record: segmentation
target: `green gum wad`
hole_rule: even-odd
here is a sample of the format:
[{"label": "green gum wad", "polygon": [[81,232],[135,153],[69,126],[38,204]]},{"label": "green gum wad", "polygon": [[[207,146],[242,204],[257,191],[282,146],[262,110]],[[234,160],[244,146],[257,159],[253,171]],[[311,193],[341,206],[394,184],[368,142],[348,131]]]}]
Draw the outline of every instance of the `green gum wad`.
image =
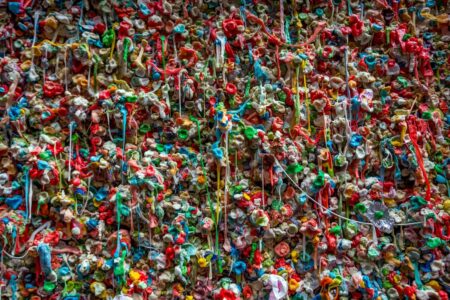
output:
[{"label": "green gum wad", "polygon": [[325,182],[324,173],[321,171],[320,170],[318,176],[314,179],[314,183],[313,183],[315,187],[321,187],[323,186]]},{"label": "green gum wad", "polygon": [[375,214],[375,218],[378,220],[382,218],[383,218],[384,214],[384,212],[382,211],[376,211]]},{"label": "green gum wad", "polygon": [[125,274],[124,259],[125,261],[126,251],[122,251],[122,255],[118,264],[114,269],[114,275],[119,276],[123,276]]},{"label": "green gum wad", "polygon": [[380,257],[379,256],[380,254],[378,250],[372,247],[372,249],[371,247],[368,251],[368,257],[373,259],[374,258]]},{"label": "green gum wad", "polygon": [[430,111],[425,111],[424,113],[423,111],[421,118],[426,120],[430,120],[432,116],[432,115]]},{"label": "green gum wad", "polygon": [[77,135],[76,133],[72,135],[72,142],[76,143],[77,142],[79,138],[78,133]]},{"label": "green gum wad", "polygon": [[130,96],[126,97],[126,101],[132,103],[138,102],[137,101],[138,97],[135,95]]},{"label": "green gum wad", "polygon": [[397,79],[397,80],[404,88],[408,87],[408,84],[407,80],[403,77],[402,76],[398,76]]},{"label": "green gum wad", "polygon": [[53,291],[56,287],[55,283],[49,282],[50,281],[45,281],[44,284],[44,291],[49,292]]},{"label": "green gum wad", "polygon": [[297,163],[293,164],[292,164],[287,167],[286,171],[290,174],[294,174],[302,172],[304,168],[303,166]]},{"label": "green gum wad", "polygon": [[51,157],[51,153],[48,151],[44,151],[40,153],[39,156],[42,160],[48,161]]},{"label": "green gum wad", "polygon": [[256,136],[257,132],[258,131],[254,128],[249,126],[244,129],[244,135],[245,135],[247,139],[251,140],[252,139]]},{"label": "green gum wad", "polygon": [[330,233],[337,235],[340,235],[341,229],[342,228],[338,225],[336,226],[335,226],[330,229]]},{"label": "green gum wad", "polygon": [[360,213],[364,213],[368,210],[367,209],[363,203],[357,203],[354,207],[355,211],[359,212]]},{"label": "green gum wad", "polygon": [[144,134],[150,131],[151,130],[151,126],[148,124],[142,124],[141,126],[140,124],[139,131],[139,132]]},{"label": "green gum wad", "polygon": [[180,129],[178,132],[178,135],[180,139],[184,140],[188,138],[188,130],[184,129]]},{"label": "green gum wad", "polygon": [[273,200],[271,204],[272,209],[273,209],[277,211],[279,211],[283,205],[283,202],[279,200]]},{"label": "green gum wad", "polygon": [[435,238],[429,238],[426,242],[426,244],[429,248],[434,249],[441,246],[442,244],[442,246],[446,244],[446,242],[441,239],[437,237],[433,237]]},{"label": "green gum wad", "polygon": [[105,31],[102,37],[102,43],[103,43],[105,47],[110,47],[112,44],[115,34],[113,29],[107,29],[109,30]]}]

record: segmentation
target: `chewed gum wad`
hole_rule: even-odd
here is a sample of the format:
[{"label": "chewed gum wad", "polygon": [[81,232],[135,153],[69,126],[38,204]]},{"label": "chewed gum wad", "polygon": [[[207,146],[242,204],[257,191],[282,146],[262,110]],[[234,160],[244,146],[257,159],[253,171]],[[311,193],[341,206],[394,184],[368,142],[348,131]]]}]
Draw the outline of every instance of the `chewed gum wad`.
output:
[{"label": "chewed gum wad", "polygon": [[447,299],[450,292],[450,140],[449,5],[447,0],[330,0],[127,0],[0,0],[0,299],[60,300],[173,300],[256,300]]}]

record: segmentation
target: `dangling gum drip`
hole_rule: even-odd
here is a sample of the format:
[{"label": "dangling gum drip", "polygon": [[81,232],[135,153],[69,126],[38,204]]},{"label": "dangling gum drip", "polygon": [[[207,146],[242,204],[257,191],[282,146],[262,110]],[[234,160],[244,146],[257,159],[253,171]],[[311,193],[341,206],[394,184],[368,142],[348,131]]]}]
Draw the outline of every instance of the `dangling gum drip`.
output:
[{"label": "dangling gum drip", "polygon": [[[4,252],[5,252],[2,245],[0,249],[0,281],[3,282],[4,276]],[[3,289],[0,285],[0,299],[2,299],[2,289]]]},{"label": "dangling gum drip", "polygon": [[230,250],[230,243],[228,237],[228,204],[228,192],[229,190],[228,183],[230,179],[230,172],[229,151],[229,140],[228,142],[229,137],[228,133],[228,129],[225,134],[225,151],[226,167],[224,194],[224,249],[228,251]]},{"label": "dangling gum drip", "polygon": [[52,38],[52,42],[55,42],[58,36],[60,28],[62,27],[60,26],[59,25],[56,29]]},{"label": "dangling gum drip", "polygon": [[314,248],[314,254],[313,252],[314,258],[313,257],[314,262],[314,270],[317,270],[318,256],[318,250],[319,240],[320,242],[318,235],[315,235],[312,242],[313,242]]},{"label": "dangling gum drip", "polygon": [[81,7],[80,11],[81,10],[79,19],[78,24],[78,26],[76,26],[77,32],[77,39],[80,40],[80,28],[82,25],[84,14],[84,9],[85,1],[83,0],[81,1],[81,5],[80,9]]},{"label": "dangling gum drip", "polygon": [[179,55],[178,57],[178,52],[177,48],[176,43],[175,35],[172,35],[173,46],[174,50],[174,56],[180,63]]},{"label": "dangling gum drip", "polygon": [[352,10],[350,3],[351,3],[350,0],[347,0],[347,2],[348,16],[349,16],[353,15]]},{"label": "dangling gum drip", "polygon": [[131,39],[127,37],[123,39],[123,55],[122,60],[123,58],[124,75],[127,71],[128,67],[128,62],[129,52],[132,47],[133,47],[133,43]]},{"label": "dangling gum drip", "polygon": [[[419,59],[418,59],[414,56],[413,55],[414,60],[413,71],[414,69],[414,74],[416,79],[419,83],[421,82],[418,69]],[[425,82],[428,87],[428,81],[426,80]]]},{"label": "dangling gum drip", "polygon": [[309,106],[310,104],[308,94],[309,92],[307,86],[306,75],[305,70],[306,62],[304,61],[302,61],[302,65],[303,80],[305,97],[305,101],[307,117],[308,133],[311,134],[311,129],[310,114],[310,110]]},{"label": "dangling gum drip", "polygon": [[120,255],[120,250],[121,246],[120,239],[121,239],[120,234],[121,212],[120,210],[121,206],[121,195],[119,190],[117,190],[115,199],[116,205],[116,213],[117,231],[117,242],[115,254]]},{"label": "dangling gum drip", "polygon": [[144,51],[148,44],[147,40],[143,39],[141,42],[141,48],[139,53],[137,57],[133,62],[139,70],[144,70],[145,73],[146,68],[142,63],[142,59]]},{"label": "dangling gum drip", "polygon": [[[16,76],[13,81],[9,88],[7,102],[7,109],[9,109],[13,104],[15,100],[15,92],[17,88],[19,81],[19,76]],[[20,127],[18,125],[17,128],[18,132],[19,130],[19,134],[22,138],[22,135],[20,131]]]},{"label": "dangling gum drip", "polygon": [[216,67],[218,68],[223,67],[224,63],[225,49],[226,39],[227,38],[223,36],[219,36],[218,35],[217,40],[219,44],[216,45]]},{"label": "dangling gum drip", "polygon": [[[153,193],[152,191],[152,196],[153,200],[151,204],[152,210],[149,211],[149,220],[148,225],[149,237],[149,241],[150,245],[153,245],[153,239],[152,232],[151,221],[152,215],[151,217],[151,212],[154,211],[155,202],[157,199],[158,195],[156,191],[156,189]],[[142,192],[142,197],[145,198],[146,196],[145,192],[143,190]],[[142,212],[139,205],[139,211],[142,216]]]},{"label": "dangling gum drip", "polygon": [[[87,205],[88,198],[90,189],[91,182],[91,178],[93,177],[89,177],[88,180],[86,196],[84,197],[82,210],[80,214],[79,212],[79,215],[83,215],[84,212]],[[78,210],[76,207],[76,211]]]},{"label": "dangling gum drip", "polygon": [[121,167],[121,169],[122,185],[124,182],[124,170],[123,172],[124,165],[126,161],[126,151],[125,153],[126,137],[127,119],[127,110],[124,108],[121,109],[122,113],[122,127],[123,125],[122,132],[122,140],[123,138],[122,145],[122,151],[123,155]]},{"label": "dangling gum drip", "polygon": [[65,88],[65,92],[69,91],[68,90],[68,86],[67,73],[67,47],[63,48],[65,49],[64,54],[64,76]]},{"label": "dangling gum drip", "polygon": [[32,214],[32,207],[33,191],[32,186],[33,188],[32,180],[30,180],[28,185],[29,185],[28,189],[29,187],[28,200],[28,205],[29,209],[27,219],[30,220],[31,220]]},{"label": "dangling gum drip", "polygon": [[404,237],[403,226],[400,225],[400,233],[399,246],[401,250],[404,250],[405,249],[404,244]]},{"label": "dangling gum drip", "polygon": [[98,88],[98,82],[97,78],[98,72],[98,68],[100,60],[99,56],[96,54],[94,54],[94,73],[94,94],[97,94]]},{"label": "dangling gum drip", "polygon": [[300,123],[300,100],[299,81],[299,66],[297,66],[295,70],[295,76],[293,76],[292,87],[293,90],[295,87],[295,94],[296,92],[294,103],[294,114],[292,124],[294,124],[290,126],[295,126]]},{"label": "dangling gum drip", "polygon": [[302,236],[302,247],[303,257],[301,258],[305,259],[306,257],[306,232],[304,232]]},{"label": "dangling gum drip", "polygon": [[419,146],[417,142],[417,130],[416,125],[412,122],[416,121],[414,116],[410,116],[407,121],[410,139],[415,151],[415,155],[417,159],[418,164],[423,176],[427,187],[426,192],[426,200],[429,201],[431,200],[431,189],[430,184],[427,173],[424,166],[424,162],[420,150]]},{"label": "dangling gum drip", "polygon": [[400,128],[401,128],[400,137],[400,141],[403,145],[405,141],[406,130],[407,132],[407,126],[406,122],[403,121],[399,123]]},{"label": "dangling gum drip", "polygon": [[372,240],[375,246],[379,245],[378,244],[378,241],[376,229],[375,225],[373,226],[372,227]]},{"label": "dangling gum drip", "polygon": [[234,157],[235,155],[234,168],[234,179],[236,183],[238,180],[238,153],[237,149],[235,149],[235,153]]},{"label": "dangling gum drip", "polygon": [[31,61],[31,67],[34,68],[34,52],[33,50],[36,43],[37,37],[37,32],[39,16],[40,11],[38,10],[39,11],[35,11],[34,18],[34,33],[32,45],[31,50],[31,56],[32,54]]},{"label": "dangling gum drip", "polygon": [[15,50],[13,46],[13,40],[11,36],[10,38],[5,40],[5,43],[7,48],[10,52],[12,56],[15,56]]},{"label": "dangling gum drip", "polygon": [[[43,71],[43,86],[45,86],[46,76],[46,69],[44,66]],[[48,51],[46,47],[45,52],[45,58],[47,61],[48,64]]]},{"label": "dangling gum drip", "polygon": [[220,163],[217,163],[217,186],[216,191],[217,189],[216,204],[216,219],[218,223],[220,219],[220,192],[219,194],[220,188],[220,182],[221,168]]},{"label": "dangling gum drip", "polygon": [[[216,232],[216,254],[220,256],[220,248],[218,243],[219,241],[219,234],[218,230],[219,228],[218,224],[220,223],[220,185],[221,169],[220,162],[216,162],[217,168],[217,176],[216,201],[216,209],[215,214],[216,212],[215,220],[216,218],[216,224],[215,228]],[[218,269],[219,273],[222,273],[222,261],[219,257],[218,262]]]},{"label": "dangling gum drip", "polygon": [[73,152],[72,147],[73,149],[72,143],[73,125],[74,125],[71,121],[69,124],[69,151],[68,168],[68,180],[70,183],[71,179],[71,169]]},{"label": "dangling gum drip", "polygon": [[88,93],[89,93],[91,86],[91,67],[92,63],[90,59],[88,62],[88,72],[87,85],[87,89]]},{"label": "dangling gum drip", "polygon": [[62,175],[61,167],[59,163],[60,160],[57,159],[56,152],[57,154],[56,147],[56,142],[53,146],[54,150],[54,154],[55,164],[59,174],[59,191],[63,190],[62,189],[62,179],[63,173]]},{"label": "dangling gum drip", "polygon": [[[113,58],[114,51],[116,46],[116,34],[114,30],[112,31],[113,39],[111,45],[111,49],[109,59],[112,60]],[[114,29],[118,26],[115,22],[115,24],[113,24],[112,28]]]},{"label": "dangling gum drip", "polygon": [[106,114],[108,127],[108,134],[111,141],[113,141],[114,140],[111,133],[111,128],[110,121],[109,110],[106,110]]},{"label": "dangling gum drip", "polygon": [[[25,219],[27,223],[28,221],[29,210],[32,208],[29,208],[29,200],[28,202],[29,194],[30,176],[29,171],[29,167],[24,167],[26,168],[25,173],[25,199],[26,215]],[[14,252],[13,255],[15,254]]]},{"label": "dangling gum drip", "polygon": [[128,84],[125,80],[117,79],[116,75],[114,73],[113,78],[113,82],[119,85],[124,89],[128,91],[132,91],[131,87]]},{"label": "dangling gum drip", "polygon": [[[326,148],[328,153],[327,156],[327,165],[328,173],[332,176],[334,176],[333,162],[331,157],[331,153],[329,152],[328,148]],[[328,125],[327,116],[324,111],[323,115],[324,121],[324,130],[323,135],[324,133],[324,139],[326,147],[327,147],[328,143],[327,135],[328,131]]]},{"label": "dangling gum drip", "polygon": [[265,189],[264,184],[265,186],[264,175],[264,157],[261,157],[261,170],[262,168],[261,172],[262,176],[261,174],[262,184],[262,196],[261,194],[262,200],[262,206],[264,209],[265,205]]},{"label": "dangling gum drip", "polygon": [[280,30],[281,36],[284,41],[286,40],[286,36],[284,30],[285,25],[284,24],[284,10],[283,1],[285,0],[280,0],[279,3],[280,1],[279,7],[280,5]]},{"label": "dangling gum drip", "polygon": [[59,53],[59,49],[57,49],[56,56],[55,70],[54,72],[56,76],[57,76],[59,69],[59,62],[60,56],[58,55]]},{"label": "dangling gum drip", "polygon": [[280,80],[281,76],[280,59],[279,48],[278,44],[276,47],[275,58],[276,56],[277,72],[277,79]]},{"label": "dangling gum drip", "polygon": [[338,13],[338,7],[339,7],[338,5],[335,9],[335,6],[332,0],[331,2],[331,8],[332,10],[331,15],[331,19],[330,19],[333,24],[334,22],[334,18],[335,12]]},{"label": "dangling gum drip", "polygon": [[114,76],[119,79],[123,78],[123,77],[126,72],[126,63],[124,59],[125,53],[125,44],[126,38],[122,39],[119,39],[117,42],[117,72],[114,72],[113,76]]},{"label": "dangling gum drip", "polygon": [[186,69],[183,69],[179,72],[178,77],[179,87],[178,87],[179,105],[179,111],[180,119],[182,116],[182,78],[183,80],[182,76],[184,73],[188,73]]},{"label": "dangling gum drip", "polygon": [[[136,191],[134,189],[131,191],[132,195],[132,200],[129,204],[130,214],[130,230],[132,234],[134,232],[134,228],[133,211],[133,204],[137,203],[137,198]],[[138,238],[139,240],[139,235]]]}]

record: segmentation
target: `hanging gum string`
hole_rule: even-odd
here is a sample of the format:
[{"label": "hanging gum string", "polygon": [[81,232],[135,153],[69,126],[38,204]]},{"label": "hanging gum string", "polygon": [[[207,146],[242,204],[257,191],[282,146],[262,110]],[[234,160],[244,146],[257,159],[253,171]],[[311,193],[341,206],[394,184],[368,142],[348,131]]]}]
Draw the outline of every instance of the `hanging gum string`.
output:
[{"label": "hanging gum string", "polygon": [[305,261],[306,255],[306,233],[303,233],[302,236],[302,246],[303,258]]},{"label": "hanging gum string", "polygon": [[[203,155],[201,155],[200,161],[202,169],[202,173],[205,179],[207,196],[207,199],[211,214],[211,217],[214,223],[215,231],[215,253],[220,257],[219,238],[219,215],[217,209],[215,215],[210,195],[209,188],[208,179],[206,169],[204,163]],[[200,154],[202,154],[202,144],[200,126],[199,120],[191,116],[190,117],[191,120],[196,123],[197,127],[197,133],[198,137],[199,149]],[[218,269],[221,274],[222,271],[222,260],[218,258]],[[219,176],[220,178],[220,173]]]},{"label": "hanging gum string", "polygon": [[[45,65],[42,69],[43,73],[43,86],[45,86],[46,74],[46,68]],[[45,52],[44,58],[47,62],[48,64],[48,50],[46,47]]]},{"label": "hanging gum string", "polygon": [[72,139],[73,131],[73,125],[71,121],[69,124],[69,151],[68,168],[68,180],[70,184],[71,178],[71,170],[73,151]]},{"label": "hanging gum string", "polygon": [[98,67],[100,60],[97,54],[95,54],[94,57],[94,72],[93,70],[94,76],[94,92],[97,93],[98,89],[98,83],[97,79],[98,71]]},{"label": "hanging gum string", "polygon": [[197,126],[197,130],[199,147],[199,153],[201,154],[201,158],[200,161],[202,169],[202,173],[205,178],[206,182],[206,186],[207,198],[212,218],[217,227],[217,219],[213,209],[212,203],[209,190],[209,186],[207,180],[207,175],[206,170],[204,165],[204,161],[202,151],[202,143],[201,136],[200,125],[198,120],[191,116],[191,120],[195,122]]},{"label": "hanging gum string", "polygon": [[29,211],[28,210],[27,220],[30,220],[31,222],[32,214],[32,208],[33,190],[33,185],[32,180],[31,180],[28,175],[28,181],[29,179],[28,185],[29,189],[28,200],[27,199],[28,203]]},{"label": "hanging gum string", "polygon": [[293,125],[298,125],[300,122],[300,100],[299,81],[299,66],[296,66],[296,73],[292,84],[292,88],[295,88],[296,93],[295,100],[294,105],[295,103],[295,112]]},{"label": "hanging gum string", "polygon": [[[4,274],[4,269],[3,271],[4,265],[4,257],[3,252],[4,254],[4,250],[3,246],[1,246],[0,251],[1,251],[0,256],[0,282],[3,282]],[[0,299],[3,299],[2,294],[3,287],[4,286],[0,285]]]},{"label": "hanging gum string", "polygon": [[[348,217],[341,216],[343,215],[338,214],[331,210],[325,208],[321,203],[317,201],[313,198],[304,190],[296,183],[294,179],[292,179],[275,156],[274,157],[275,162],[281,170],[285,175],[298,190],[305,194],[308,199],[320,207],[325,211],[341,219],[351,222],[364,225],[373,225],[373,223],[360,221],[357,220],[351,219],[347,216]],[[393,225],[395,226],[412,226],[419,225],[423,226],[423,222],[412,222],[408,223],[397,223]],[[349,210],[349,205],[347,205],[347,212],[349,213],[348,208]]]},{"label": "hanging gum string", "polygon": [[305,98],[305,103],[306,107],[307,119],[308,133],[311,134],[311,130],[310,113],[310,107],[309,109],[310,104],[308,94],[309,92],[307,86],[306,75],[305,71],[306,61],[302,60],[301,66],[302,66],[303,79]]},{"label": "hanging gum string", "polygon": [[426,200],[429,201],[431,200],[431,191],[430,184],[426,170],[424,166],[424,163],[422,155],[419,146],[417,142],[417,137],[416,126],[411,122],[413,121],[408,120],[408,127],[410,139],[415,151],[415,155],[417,159],[418,164],[423,176],[427,187],[426,192]]},{"label": "hanging gum string", "polygon": [[[228,233],[228,212],[227,208],[228,204],[228,183],[230,175],[230,165],[229,161],[228,142],[229,137],[228,134],[228,129],[225,134],[225,150],[226,168],[224,192],[224,246],[230,247],[229,246]],[[228,245],[225,245],[226,242]]]},{"label": "hanging gum string", "polygon": [[217,172],[216,176],[217,178],[216,197],[216,211],[215,209],[216,215],[216,220],[220,221],[220,192],[221,168],[220,163],[217,163]]},{"label": "hanging gum string", "polygon": [[30,181],[29,177],[30,177],[29,171],[29,167],[27,166],[23,168],[25,168],[25,196],[26,214],[26,221],[28,221],[29,211],[31,209],[29,206],[29,200],[28,202],[29,194],[29,189]]},{"label": "hanging gum string", "polygon": [[[328,172],[332,178],[334,175],[334,171],[333,160],[329,149],[327,148],[326,147],[327,152],[328,160],[327,164]],[[328,143],[328,135],[330,130],[328,127],[328,122],[325,112],[324,115],[325,128],[324,132],[325,144],[327,147]]]},{"label": "hanging gum string", "polygon": [[120,212],[121,206],[121,195],[120,191],[117,191],[115,199],[116,201],[116,213],[117,231],[117,245],[116,252],[119,256],[120,254],[120,238],[121,240],[120,233],[121,215],[121,210]]},{"label": "hanging gum string", "polygon": [[222,273],[222,261],[220,257],[220,248],[218,244],[218,239],[219,231],[218,233],[220,221],[220,181],[221,169],[220,162],[216,162],[217,166],[217,178],[216,199],[216,217],[215,217],[217,221],[216,232],[216,250],[218,258],[218,265],[219,273]]},{"label": "hanging gum string", "polygon": [[126,136],[127,118],[127,110],[124,108],[122,108],[122,127],[123,125],[122,132],[122,140],[123,138],[122,145],[122,156],[123,154],[121,165],[121,171],[122,185],[124,182],[124,166],[126,159],[125,147],[126,143]]},{"label": "hanging gum string", "polygon": [[41,11],[37,10],[34,15],[34,30],[33,34],[32,49],[31,53],[32,57],[31,60],[32,68],[34,68],[34,52],[33,50],[36,43],[37,37],[37,31],[38,27],[39,15],[40,12]]},{"label": "hanging gum string", "polygon": [[161,44],[162,60],[162,65],[164,73],[164,77],[166,84],[167,82],[166,63],[165,52],[165,37],[166,36],[162,35],[160,37]]},{"label": "hanging gum string", "polygon": [[280,46],[276,45],[275,55],[276,59],[277,69],[277,79],[280,80],[281,76],[280,60],[279,47]]},{"label": "hanging gum string", "polygon": [[179,106],[179,114],[181,118],[182,116],[182,89],[182,73],[181,71],[178,75],[179,86],[178,89]]},{"label": "hanging gum string", "polygon": [[267,35],[271,40],[275,41],[275,43],[288,47],[293,48],[302,48],[312,43],[317,37],[321,31],[325,28],[326,24],[326,22],[320,22],[313,33],[308,39],[306,42],[298,44],[291,44],[281,41],[275,36],[270,33],[266,26],[266,25],[263,20],[251,13],[247,11],[246,10],[247,18],[248,19],[258,24],[263,29],[263,33]]},{"label": "hanging gum string", "polygon": [[[62,176],[63,176],[59,162],[60,160],[57,159],[56,152],[56,142],[53,146],[54,152],[54,158],[56,167],[58,171],[59,177],[59,191],[63,190],[62,189]],[[39,203],[38,210],[39,211],[40,204]]]},{"label": "hanging gum string", "polygon": [[265,208],[265,192],[264,171],[264,157],[262,157],[261,160],[261,169],[262,189],[262,196],[261,194],[262,200],[262,207]]},{"label": "hanging gum string", "polygon": [[[114,51],[116,46],[116,34],[114,29],[112,32],[113,39],[112,40],[110,54],[109,59],[112,60],[113,58]],[[118,26],[117,25],[116,23],[112,25],[113,29]]]},{"label": "hanging gum string", "polygon": [[279,0],[280,12],[280,30],[281,36],[283,40],[287,40],[286,39],[284,31],[284,8],[283,1],[285,0]]}]

